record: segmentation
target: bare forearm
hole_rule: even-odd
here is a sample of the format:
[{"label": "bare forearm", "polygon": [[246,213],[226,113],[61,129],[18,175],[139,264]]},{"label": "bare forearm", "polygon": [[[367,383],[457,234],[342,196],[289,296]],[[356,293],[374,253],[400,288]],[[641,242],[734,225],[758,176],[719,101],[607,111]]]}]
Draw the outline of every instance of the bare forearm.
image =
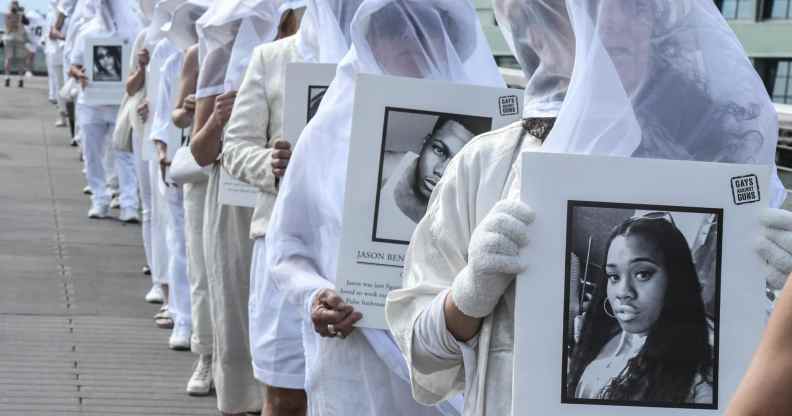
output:
[{"label": "bare forearm", "polygon": [[459,310],[452,297],[450,291],[446,296],[444,306],[444,310],[446,321],[446,325],[449,332],[459,341],[466,342],[475,337],[478,333],[481,327],[482,319],[468,316]]},{"label": "bare forearm", "polygon": [[194,134],[190,145],[192,154],[200,166],[208,166],[214,163],[221,151],[221,136],[223,132],[223,128],[212,114],[208,120],[200,130]]},{"label": "bare forearm", "polygon": [[126,91],[129,96],[137,94],[143,87],[145,83],[145,69],[141,68],[133,73],[128,79],[126,85]]},{"label": "bare forearm", "polygon": [[792,366],[792,301],[792,290],[788,287],[781,296],[776,305],[759,348],[727,412],[727,416],[750,416],[783,415],[792,414]]},{"label": "bare forearm", "polygon": [[66,16],[62,13],[59,12],[56,19],[54,26],[56,30],[61,31],[62,31],[65,21]]}]

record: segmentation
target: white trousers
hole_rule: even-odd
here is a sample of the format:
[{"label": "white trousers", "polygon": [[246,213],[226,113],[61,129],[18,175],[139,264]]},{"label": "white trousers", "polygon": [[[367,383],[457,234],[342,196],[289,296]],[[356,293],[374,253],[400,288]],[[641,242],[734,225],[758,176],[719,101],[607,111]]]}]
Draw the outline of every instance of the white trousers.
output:
[{"label": "white trousers", "polygon": [[159,191],[159,181],[161,181],[160,166],[159,162],[155,160],[148,161],[149,185],[151,200],[150,220],[151,226],[150,240],[151,248],[150,267],[152,271],[152,279],[155,283],[164,284],[169,284],[168,272],[169,254],[166,240],[167,218],[167,202],[164,197]]},{"label": "white trousers", "polygon": [[[151,242],[151,201],[152,201],[148,162],[142,160],[142,144],[141,139],[138,133],[134,131],[132,141],[133,147],[134,163],[138,181],[139,194],[142,207],[142,217],[141,221],[142,235],[146,260],[148,265],[152,265]],[[160,284],[154,273],[151,273],[152,279],[152,284]]]},{"label": "white trousers", "polygon": [[197,354],[212,354],[213,342],[213,334],[208,286],[208,275],[203,253],[203,235],[204,207],[206,198],[207,182],[195,184],[185,184],[183,188],[184,194],[184,213],[187,248],[188,270],[188,277],[190,281],[190,294],[192,310],[192,327],[191,350]]},{"label": "white trousers", "polygon": [[118,167],[118,179],[122,208],[133,209],[138,209],[137,183],[132,154],[127,152],[117,152],[112,149],[112,135],[114,127],[115,116],[114,112],[99,110],[86,106],[81,105],[77,107],[78,117],[80,121],[83,138],[82,148],[85,161],[85,170],[87,183],[92,192],[92,203],[98,205],[106,205],[110,203],[111,195],[107,188],[107,180],[108,174],[105,164],[106,155],[110,152],[112,159]]},{"label": "white trousers", "polygon": [[305,382],[305,356],[301,329],[302,321],[298,305],[288,302],[272,281],[264,278],[267,269],[266,258],[266,245],[264,237],[255,240],[252,260],[249,302],[249,322],[250,344],[254,373],[257,380],[270,386],[293,389],[303,389]]},{"label": "white trousers", "polygon": [[169,288],[169,310],[173,317],[174,324],[181,327],[192,328],[190,289],[190,285],[187,274],[185,231],[183,199],[183,193],[180,187],[172,186],[165,189],[168,216],[166,241],[170,258],[168,264]]},{"label": "white trousers", "polygon": [[64,72],[63,67],[63,58],[58,54],[48,54],[46,58],[48,70],[49,92],[49,100],[57,102],[59,112],[62,116],[66,114],[66,102],[60,95],[60,90],[64,84],[64,80],[63,76]]}]

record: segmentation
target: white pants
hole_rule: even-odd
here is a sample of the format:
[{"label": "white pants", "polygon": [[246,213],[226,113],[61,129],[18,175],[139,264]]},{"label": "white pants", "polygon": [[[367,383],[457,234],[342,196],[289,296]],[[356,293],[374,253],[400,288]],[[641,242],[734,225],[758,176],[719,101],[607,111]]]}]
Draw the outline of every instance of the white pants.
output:
[{"label": "white pants", "polygon": [[167,226],[167,245],[170,256],[168,265],[169,285],[169,310],[173,317],[174,324],[181,327],[192,328],[190,290],[187,272],[186,251],[183,197],[183,193],[180,187],[170,186],[165,191],[167,202],[168,219]]},{"label": "white pants", "polygon": [[203,233],[204,207],[206,198],[207,182],[195,184],[185,184],[183,188],[184,194],[184,203],[188,266],[188,277],[190,281],[190,291],[192,311],[192,328],[191,351],[197,354],[212,354],[213,342],[213,335],[209,295],[208,290],[208,277],[203,250]]},{"label": "white pants", "polygon": [[[152,222],[151,207],[152,198],[151,193],[151,187],[148,162],[142,160],[142,143],[138,133],[133,131],[133,137],[132,139],[135,169],[137,174],[138,184],[142,208],[142,236],[147,264],[152,265],[151,240],[151,226]],[[153,284],[160,284],[154,273],[151,273]]]},{"label": "white pants", "polygon": [[66,114],[66,104],[64,99],[60,95],[60,90],[64,84],[64,80],[63,76],[64,72],[63,67],[63,60],[61,54],[48,54],[46,58],[48,70],[49,92],[49,100],[57,102],[59,113],[62,115]]},{"label": "white pants", "polygon": [[169,284],[168,272],[169,254],[166,240],[167,218],[167,202],[164,197],[159,191],[159,181],[161,181],[160,166],[159,162],[155,160],[148,161],[149,183],[149,189],[151,197],[151,214],[150,218],[151,227],[150,240],[151,248],[150,267],[152,271],[152,279],[155,283],[164,284]]},{"label": "white pants", "polygon": [[250,344],[254,373],[257,380],[270,386],[293,389],[303,389],[305,380],[305,358],[301,328],[302,320],[298,306],[288,302],[270,279],[264,279],[266,268],[266,246],[264,237],[255,241],[252,260],[249,302],[249,322]]},{"label": "white pants", "polygon": [[116,110],[78,105],[77,110],[83,137],[83,142],[82,146],[85,163],[86,180],[92,192],[92,203],[98,205],[109,205],[111,197],[107,185],[106,155],[110,152],[113,160],[117,162],[119,172],[118,177],[122,208],[133,209],[138,209],[137,180],[131,153],[125,152],[117,152],[112,149],[112,135],[115,123]]}]

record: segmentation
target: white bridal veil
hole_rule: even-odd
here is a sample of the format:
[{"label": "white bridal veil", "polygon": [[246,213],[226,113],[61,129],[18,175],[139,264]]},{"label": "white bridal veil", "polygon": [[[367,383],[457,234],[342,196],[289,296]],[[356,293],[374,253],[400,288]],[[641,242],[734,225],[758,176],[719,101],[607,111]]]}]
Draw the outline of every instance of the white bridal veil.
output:
[{"label": "white bridal veil", "polygon": [[[555,126],[543,147],[546,152],[583,153],[700,161],[767,164],[773,166],[778,132],[777,115],[763,84],[736,37],[713,2],[693,0],[566,0],[577,43],[575,68],[568,94]],[[785,197],[784,189],[774,172],[769,200],[773,206],[779,206]]]}]

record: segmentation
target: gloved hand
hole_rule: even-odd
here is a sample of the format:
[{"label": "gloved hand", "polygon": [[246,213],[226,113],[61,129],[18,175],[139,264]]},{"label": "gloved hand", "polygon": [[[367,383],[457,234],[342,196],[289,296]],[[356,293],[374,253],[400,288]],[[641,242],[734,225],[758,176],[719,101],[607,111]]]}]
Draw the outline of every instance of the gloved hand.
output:
[{"label": "gloved hand", "polygon": [[469,245],[467,267],[457,276],[452,285],[451,296],[458,309],[466,315],[476,318],[487,316],[492,312],[500,299],[517,274],[524,272],[528,268],[525,259],[520,256],[520,250],[528,244],[529,225],[534,221],[535,214],[529,206],[517,200],[508,199],[499,201],[476,228],[473,233]]},{"label": "gloved hand", "polygon": [[767,209],[762,213],[760,220],[762,225],[756,249],[761,258],[767,263],[767,283],[770,289],[777,290],[783,288],[786,281],[792,270],[792,212],[780,209]]}]

